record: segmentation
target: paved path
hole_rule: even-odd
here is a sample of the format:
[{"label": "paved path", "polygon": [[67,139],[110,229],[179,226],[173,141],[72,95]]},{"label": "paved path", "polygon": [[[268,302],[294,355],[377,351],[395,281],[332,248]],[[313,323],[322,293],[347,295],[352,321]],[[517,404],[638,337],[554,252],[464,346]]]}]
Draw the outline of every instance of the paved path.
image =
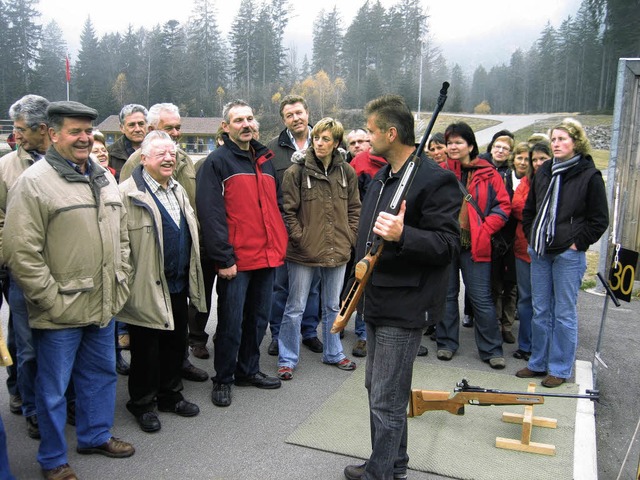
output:
[{"label": "paved path", "polygon": [[[344,466],[360,460],[285,443],[285,439],[341,385],[350,374],[322,364],[320,356],[302,347],[301,362],[295,378],[276,391],[264,391],[252,388],[233,388],[233,404],[227,408],[216,408],[210,401],[211,383],[185,382],[185,397],[201,406],[201,415],[186,419],[161,413],[162,430],[154,435],[140,432],[133,418],[126,410],[127,386],[125,376],[118,379],[114,434],[135,444],[137,451],[133,458],[120,460],[94,456],[83,456],[75,453],[75,432],[68,426],[66,433],[70,449],[69,460],[82,480],[113,478],[142,480],[203,479],[243,480],[247,479],[284,480],[293,479],[341,480]],[[615,479],[640,413],[640,404],[637,400],[637,373],[640,369],[639,341],[637,331],[640,314],[640,300],[616,309],[611,307],[601,354],[610,368],[599,371],[598,382],[603,397],[596,407],[599,479]],[[37,442],[27,437],[24,418],[9,413],[7,388],[0,388],[0,411],[7,430],[11,468],[18,479],[38,479],[40,474],[36,460]],[[580,341],[577,359],[592,361],[601,318],[603,297],[581,292],[578,305],[580,318]],[[514,345],[504,346],[507,369],[495,372],[478,358],[472,329],[461,328],[461,348],[449,365],[468,370],[469,379],[476,370],[513,375],[525,363],[513,358]],[[262,344],[261,370],[275,374],[277,360],[266,354],[269,335]],[[637,466],[639,446],[636,441],[623,478],[631,479]],[[416,359],[425,364],[439,363],[434,354],[434,343],[425,336],[422,343],[430,348],[429,356]],[[345,352],[351,352],[355,339],[351,321],[344,342]],[[411,471],[410,480],[434,480],[442,477]],[[195,364],[213,374],[212,360],[193,359]],[[216,322],[214,314],[206,330],[214,332]],[[480,468],[490,468],[490,462],[479,459]],[[2,307],[3,326],[6,332],[6,308]],[[7,377],[2,370],[0,382]],[[366,364],[359,360],[358,369]]]},{"label": "paved path", "polygon": [[449,115],[464,117],[472,117],[492,120],[500,122],[494,126],[475,132],[478,145],[480,146],[488,144],[491,140],[492,136],[498,131],[506,129],[513,132],[533,124],[537,121],[553,117],[559,114],[541,114],[519,115],[489,115],[467,114],[454,114],[446,113]]}]

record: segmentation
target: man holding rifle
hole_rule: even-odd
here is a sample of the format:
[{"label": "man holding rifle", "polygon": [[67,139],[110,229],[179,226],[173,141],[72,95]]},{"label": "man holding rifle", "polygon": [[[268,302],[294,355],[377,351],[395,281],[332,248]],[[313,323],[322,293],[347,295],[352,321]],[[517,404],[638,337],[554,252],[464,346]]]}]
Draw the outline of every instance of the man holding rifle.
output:
[{"label": "man holding rifle", "polygon": [[356,252],[356,259],[364,258],[375,234],[384,240],[384,248],[365,288],[362,310],[367,329],[368,349],[365,382],[369,397],[372,452],[368,461],[362,465],[345,467],[344,474],[347,479],[405,479],[408,461],[406,410],[411,391],[413,363],[419,347],[425,320],[425,311],[442,300],[446,294],[450,261],[459,248],[458,216],[462,198],[455,176],[424,156],[397,215],[384,211],[396,191],[410,158],[416,153],[413,116],[401,96],[385,95],[368,103],[365,109],[372,154],[384,157],[390,163],[376,174],[363,201]]}]

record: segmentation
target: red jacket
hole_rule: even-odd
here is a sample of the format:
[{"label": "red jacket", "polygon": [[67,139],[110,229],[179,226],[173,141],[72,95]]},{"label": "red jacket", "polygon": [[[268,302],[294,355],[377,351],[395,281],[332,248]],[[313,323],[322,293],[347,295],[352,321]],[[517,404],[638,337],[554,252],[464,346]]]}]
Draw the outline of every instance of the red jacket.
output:
[{"label": "red jacket", "polygon": [[387,164],[387,162],[384,158],[370,154],[368,150],[367,152],[359,152],[352,160],[350,164],[354,169],[358,179],[358,187],[361,201],[363,199],[369,185],[378,170]]},{"label": "red jacket", "polygon": [[511,202],[502,178],[494,166],[484,159],[476,158],[472,163],[473,176],[467,190],[475,200],[485,216],[485,221],[482,220],[473,206],[467,202],[467,206],[471,235],[471,248],[472,260],[476,262],[491,262],[491,236],[502,228],[509,217],[511,210]]},{"label": "red jacket", "polygon": [[521,180],[513,195],[511,207],[511,216],[518,221],[517,222],[514,244],[514,253],[517,258],[530,263],[531,260],[527,252],[528,242],[524,233],[522,225],[522,214],[530,188],[530,182],[529,177],[524,176]]},{"label": "red jacket", "polygon": [[447,170],[451,171],[455,174],[457,179],[460,180],[461,178],[461,165],[459,161],[451,159],[447,157],[445,161],[437,164],[443,168]]},{"label": "red jacket", "polygon": [[255,154],[242,150],[224,134],[225,144],[212,152],[203,162],[197,173],[196,182],[196,202],[201,231],[202,243],[206,257],[214,261],[219,268],[228,268],[236,264],[238,271],[247,271],[280,266],[284,263],[288,237],[280,209],[275,169],[270,160],[274,154],[259,142],[251,141],[251,149]]}]

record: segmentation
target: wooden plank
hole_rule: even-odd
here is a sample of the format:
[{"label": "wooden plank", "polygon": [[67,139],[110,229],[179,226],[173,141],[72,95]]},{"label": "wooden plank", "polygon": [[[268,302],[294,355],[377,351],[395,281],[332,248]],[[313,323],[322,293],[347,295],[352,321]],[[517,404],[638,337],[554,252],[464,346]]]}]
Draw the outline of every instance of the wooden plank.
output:
[{"label": "wooden plank", "polygon": [[527,445],[523,445],[519,440],[497,437],[496,440],[496,447],[499,448],[525,452],[530,453],[554,456],[556,451],[555,445],[531,442]]},{"label": "wooden plank", "polygon": [[[547,428],[557,428],[557,419],[546,417],[542,417],[534,416],[532,419],[533,426],[537,426]],[[508,423],[522,424],[523,418],[524,416],[521,414],[512,413],[508,412],[503,412],[502,421]]]}]

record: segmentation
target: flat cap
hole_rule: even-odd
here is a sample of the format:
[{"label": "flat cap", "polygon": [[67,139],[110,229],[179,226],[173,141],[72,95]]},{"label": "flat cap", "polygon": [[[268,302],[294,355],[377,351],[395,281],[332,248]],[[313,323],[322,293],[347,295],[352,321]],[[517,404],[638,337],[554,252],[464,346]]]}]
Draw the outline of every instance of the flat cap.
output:
[{"label": "flat cap", "polygon": [[81,103],[73,101],[59,101],[57,102],[51,102],[47,109],[47,115],[50,116],[57,115],[65,117],[76,117],[89,118],[94,121],[98,116],[98,111]]}]

